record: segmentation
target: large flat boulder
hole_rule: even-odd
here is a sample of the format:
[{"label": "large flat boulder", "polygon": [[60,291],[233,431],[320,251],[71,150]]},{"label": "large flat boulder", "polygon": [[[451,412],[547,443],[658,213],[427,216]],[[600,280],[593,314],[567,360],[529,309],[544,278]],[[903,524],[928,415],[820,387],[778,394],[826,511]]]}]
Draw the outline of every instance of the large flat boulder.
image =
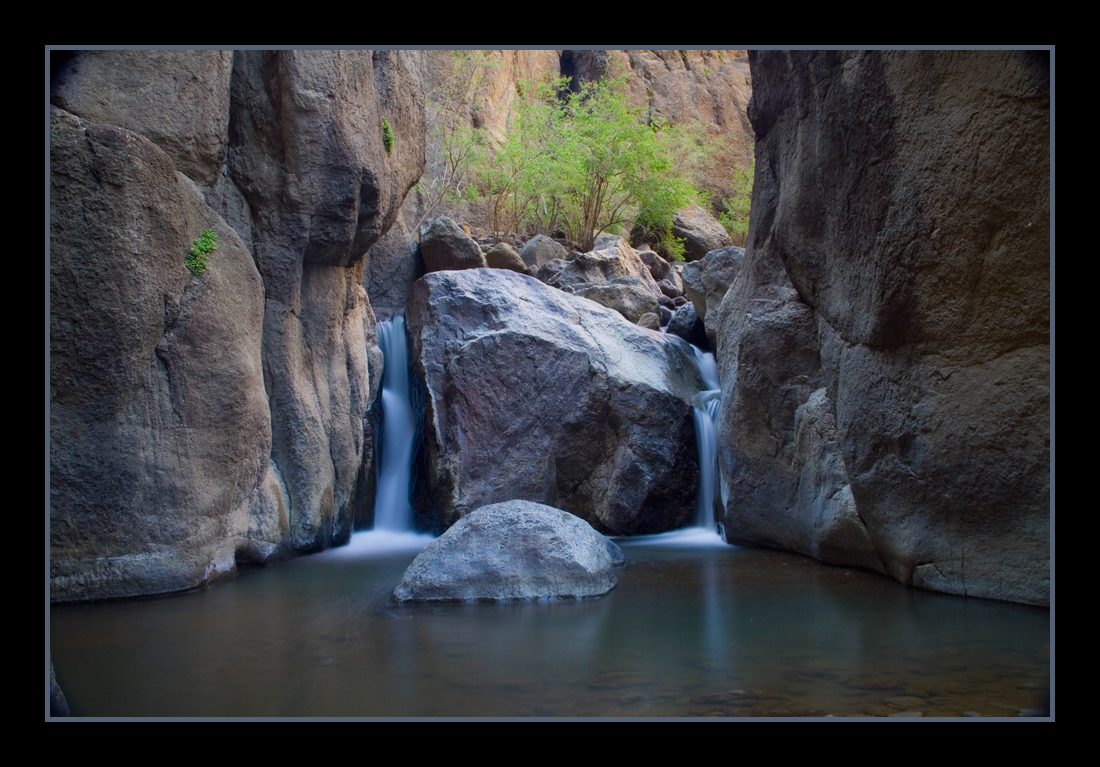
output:
[{"label": "large flat boulder", "polygon": [[620,548],[578,517],[556,508],[524,500],[513,500],[482,507],[465,516],[421,552],[406,571],[394,594],[396,601],[492,600],[594,597],[607,593],[617,584],[613,566],[624,562]]},{"label": "large flat boulder", "polygon": [[478,506],[517,498],[553,505],[580,516],[602,532],[621,534],[651,533],[676,528],[693,520],[698,466],[691,399],[703,387],[689,346],[677,339],[634,326],[615,312],[590,301],[549,287],[533,278],[503,270],[481,269],[430,273],[413,285],[406,314],[415,376],[424,413],[424,435],[418,454],[414,500],[422,525],[441,532]]}]

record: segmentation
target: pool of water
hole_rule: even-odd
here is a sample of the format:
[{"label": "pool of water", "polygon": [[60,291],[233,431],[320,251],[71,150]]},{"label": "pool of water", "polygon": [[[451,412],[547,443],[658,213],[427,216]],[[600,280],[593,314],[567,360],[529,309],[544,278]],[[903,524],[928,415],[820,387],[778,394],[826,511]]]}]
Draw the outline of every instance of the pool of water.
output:
[{"label": "pool of water", "polygon": [[75,716],[432,716],[643,717],[916,715],[936,716],[1041,714],[1050,708],[1050,612],[1045,609],[928,593],[858,570],[825,566],[792,554],[727,546],[712,535],[688,533],[619,540],[626,556],[615,590],[603,597],[581,601],[415,605],[397,606],[389,595],[425,539],[354,535],[351,546],[256,570],[205,590],[162,598],[52,606],[49,639],[57,675]]}]

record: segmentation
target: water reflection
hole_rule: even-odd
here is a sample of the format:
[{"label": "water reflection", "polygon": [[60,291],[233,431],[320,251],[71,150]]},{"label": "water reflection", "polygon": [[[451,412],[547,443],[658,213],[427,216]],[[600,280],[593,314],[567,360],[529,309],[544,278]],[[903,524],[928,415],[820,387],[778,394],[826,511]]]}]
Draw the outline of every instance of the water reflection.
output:
[{"label": "water reflection", "polygon": [[544,716],[684,716],[961,715],[966,712],[1003,716],[1048,706],[1049,675],[1048,610],[913,591],[872,573],[822,566],[791,554],[731,547],[689,532],[619,541],[628,557],[615,590],[605,597],[581,601],[396,606],[388,596],[425,538],[396,548],[357,534],[351,546],[253,572],[205,591],[157,599],[52,608],[52,658],[74,713],[95,715]]}]

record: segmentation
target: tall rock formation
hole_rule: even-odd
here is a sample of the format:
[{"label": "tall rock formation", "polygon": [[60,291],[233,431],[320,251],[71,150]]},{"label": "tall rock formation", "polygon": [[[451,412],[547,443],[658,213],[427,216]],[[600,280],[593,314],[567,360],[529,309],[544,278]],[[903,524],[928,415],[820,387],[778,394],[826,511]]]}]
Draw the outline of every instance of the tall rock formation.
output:
[{"label": "tall rock formation", "polygon": [[1050,120],[1049,53],[990,51],[986,52],[767,52],[751,55],[754,91],[749,113],[757,136],[753,216],[744,266],[719,308],[718,349],[724,395],[718,444],[727,539],[791,548],[836,563],[877,568],[906,583],[941,591],[1040,604],[1049,603],[1050,405]]},{"label": "tall rock formation", "polygon": [[[320,549],[348,538],[362,465],[374,450],[363,420],[377,395],[381,364],[370,303],[360,284],[365,253],[392,224],[408,190],[423,172],[425,138],[419,52],[138,52],[104,51],[61,56],[52,76],[53,126],[51,138],[51,579],[54,599],[80,599],[162,592],[191,587],[233,567],[235,558],[262,560]],[[205,227],[219,232],[205,273],[191,276],[183,264],[192,242]],[[391,149],[383,141],[383,117],[396,137]]]}]

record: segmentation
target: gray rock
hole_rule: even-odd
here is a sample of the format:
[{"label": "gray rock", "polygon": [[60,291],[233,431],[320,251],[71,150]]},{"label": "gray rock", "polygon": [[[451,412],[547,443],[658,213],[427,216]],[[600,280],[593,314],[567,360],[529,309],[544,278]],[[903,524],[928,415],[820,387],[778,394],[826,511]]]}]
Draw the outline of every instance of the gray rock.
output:
[{"label": "gray rock", "polygon": [[565,259],[568,252],[561,244],[551,238],[544,235],[537,235],[528,241],[520,251],[519,256],[528,267],[539,268],[556,259]]},{"label": "gray rock", "polygon": [[644,249],[637,250],[639,256],[649,269],[652,276],[655,280],[659,282],[671,272],[671,268],[668,262],[652,250]]},{"label": "gray rock", "polygon": [[660,330],[660,316],[655,313],[646,313],[638,320],[637,325],[651,330],[658,331]]},{"label": "gray rock", "polygon": [[547,284],[553,284],[558,276],[568,265],[569,261],[562,259],[556,259],[551,261],[539,268],[535,276],[540,281]]},{"label": "gray rock", "polygon": [[531,278],[503,270],[467,270],[428,274],[413,286],[406,317],[420,401],[425,409],[424,438],[418,453],[414,501],[423,526],[440,531],[481,505],[519,498],[555,505],[585,519],[600,531],[617,534],[637,534],[673,529],[693,520],[698,468],[691,400],[702,387],[689,346],[639,327],[593,302],[548,287]]},{"label": "gray rock", "polygon": [[683,285],[681,275],[671,272],[658,282],[658,286],[662,293],[667,297],[674,300],[683,295]]},{"label": "gray rock", "polygon": [[[757,175],[744,275],[758,258],[780,264],[806,308],[797,310],[807,359],[818,336],[821,381],[799,385],[826,388],[834,411],[837,439],[858,515],[888,573],[903,582],[936,590],[1038,604],[1049,604],[1050,508],[1050,175],[1049,51],[855,52],[752,53],[755,93],[750,111],[757,136]],[[764,322],[747,286],[722,319],[736,335],[719,340],[719,359],[728,342],[743,350],[752,333],[734,328],[738,311]],[[760,424],[779,422],[798,407],[774,402],[760,407]],[[751,449],[762,457],[776,451],[764,439]],[[809,358],[798,374],[814,376]]]},{"label": "gray rock", "polygon": [[[234,551],[248,536],[248,507],[266,469],[271,445],[271,426],[261,360],[264,288],[254,262],[235,232],[208,207],[165,152],[142,136],[115,126],[92,125],[54,107],[51,111],[50,242],[50,588],[53,601],[109,598],[186,590],[234,570]],[[209,255],[207,271],[194,276],[184,264],[193,243],[205,227],[216,230],[218,247]]]},{"label": "gray rock", "polygon": [[686,303],[674,311],[667,327],[667,333],[675,335],[700,348],[710,348],[702,321],[698,317],[694,305]]},{"label": "gray rock", "polygon": [[728,542],[790,549],[833,564],[857,565],[884,572],[883,565],[856,510],[832,415],[832,404],[824,387],[814,313],[784,279],[782,264],[759,255],[743,271],[716,313],[719,320],[717,357],[723,393],[718,426],[719,485],[723,528]]},{"label": "gray rock", "polygon": [[565,266],[558,271],[557,275],[549,278],[547,283],[557,287],[574,286],[584,283],[593,284],[608,282],[621,277],[636,277],[655,300],[661,293],[648,268],[635,251],[620,237],[606,238],[610,244],[605,249],[596,249],[589,253],[571,252]]},{"label": "gray rock", "polygon": [[377,313],[380,308],[397,309],[405,308],[410,286],[426,272],[420,252],[419,242],[413,228],[409,228],[408,221],[416,218],[415,213],[416,208],[414,196],[410,195],[403,206],[401,213],[391,227],[369,250],[365,258],[362,284],[368,295],[372,309]]},{"label": "gray rock", "polygon": [[522,500],[512,500],[482,507],[465,516],[421,552],[406,571],[394,594],[396,601],[487,600],[579,598],[605,594],[616,585],[614,566],[623,562],[622,550],[581,519],[557,508]]},{"label": "gray rock", "polygon": [[421,235],[420,246],[427,272],[480,268],[487,268],[487,261],[479,245],[450,218],[443,216],[430,220]]},{"label": "gray rock", "polygon": [[523,261],[512,246],[502,242],[497,244],[490,248],[486,254],[486,260],[488,267],[493,268],[507,269],[523,274],[527,274],[527,267]]},{"label": "gray rock", "polygon": [[732,246],[732,241],[722,225],[707,211],[696,205],[690,205],[674,213],[672,229],[673,236],[684,239],[684,259],[689,262],[701,259],[712,251]]},{"label": "gray rock", "polygon": [[697,261],[686,264],[682,270],[683,292],[694,305],[698,316],[703,322],[711,348],[716,348],[715,330],[716,326],[716,316],[712,310],[718,307],[729,287],[733,283],[741,269],[745,252],[743,248],[731,246],[707,253],[705,257]]},{"label": "gray rock", "polygon": [[154,50],[146,51],[104,50],[75,52],[51,78],[51,103],[94,124],[116,125],[147,137],[171,157],[177,169],[205,187],[214,186],[227,156],[230,97],[230,80],[234,55],[232,51]]},{"label": "gray rock", "polygon": [[617,311],[630,322],[638,323],[644,314],[655,314],[658,310],[658,301],[642,280],[636,277],[620,277],[608,282],[589,285],[584,284],[573,286],[575,294]]}]

